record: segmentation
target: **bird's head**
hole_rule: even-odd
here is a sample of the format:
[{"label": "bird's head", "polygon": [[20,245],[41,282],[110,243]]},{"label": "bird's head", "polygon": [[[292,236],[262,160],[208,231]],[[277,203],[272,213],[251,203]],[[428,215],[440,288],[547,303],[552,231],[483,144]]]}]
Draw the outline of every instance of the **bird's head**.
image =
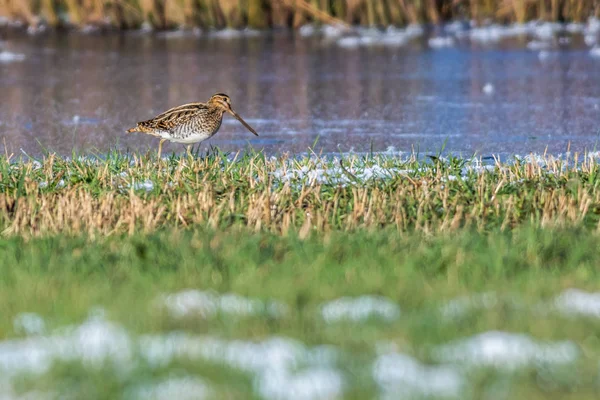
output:
[{"label": "bird's head", "polygon": [[231,101],[228,95],[222,93],[219,93],[212,95],[208,102],[209,105],[229,113],[237,119],[251,132],[258,137],[258,133],[251,127],[232,109],[231,105]]}]

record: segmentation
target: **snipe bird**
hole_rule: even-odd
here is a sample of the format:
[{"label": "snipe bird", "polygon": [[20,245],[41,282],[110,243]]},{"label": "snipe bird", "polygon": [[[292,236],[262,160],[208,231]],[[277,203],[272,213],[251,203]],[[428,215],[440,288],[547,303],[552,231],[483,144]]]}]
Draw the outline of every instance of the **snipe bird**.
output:
[{"label": "snipe bird", "polygon": [[156,136],[161,138],[158,151],[158,158],[160,158],[163,142],[169,141],[188,145],[187,150],[189,155],[191,145],[205,140],[216,134],[221,125],[224,113],[228,112],[241,122],[249,131],[258,136],[257,132],[240,117],[231,107],[231,101],[228,95],[221,93],[216,93],[205,103],[191,103],[172,108],[151,119],[137,123],[136,127],[127,130],[127,133],[140,132]]}]

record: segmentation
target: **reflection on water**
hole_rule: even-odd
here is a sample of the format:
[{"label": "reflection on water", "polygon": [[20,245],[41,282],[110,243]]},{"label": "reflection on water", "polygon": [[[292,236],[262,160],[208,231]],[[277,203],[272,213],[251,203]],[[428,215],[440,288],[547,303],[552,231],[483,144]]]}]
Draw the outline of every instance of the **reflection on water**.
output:
[{"label": "reflection on water", "polygon": [[[190,101],[205,101],[216,91],[230,94],[235,109],[262,135],[256,138],[229,116],[216,137],[202,144],[203,150],[212,144],[226,151],[235,151],[248,145],[271,154],[286,151],[303,152],[317,140],[316,149],[328,152],[383,150],[393,145],[397,150],[437,151],[442,147],[467,154],[544,152],[563,153],[571,141],[571,150],[593,149],[599,140],[600,94],[600,61],[576,43],[555,53],[529,51],[524,43],[502,44],[492,47],[463,44],[431,50],[424,39],[403,47],[360,47],[350,49],[328,44],[317,38],[302,38],[283,33],[228,40],[190,37],[159,37],[131,34],[106,36],[50,35],[43,37],[11,37],[4,44],[5,53],[24,54],[24,60],[0,63],[0,133],[9,152],[39,154],[45,149],[69,155],[72,150],[101,153],[113,148],[140,150],[156,149],[157,139],[140,134],[125,135],[124,130],[169,108]],[[169,144],[164,151],[183,151],[183,145]]]}]

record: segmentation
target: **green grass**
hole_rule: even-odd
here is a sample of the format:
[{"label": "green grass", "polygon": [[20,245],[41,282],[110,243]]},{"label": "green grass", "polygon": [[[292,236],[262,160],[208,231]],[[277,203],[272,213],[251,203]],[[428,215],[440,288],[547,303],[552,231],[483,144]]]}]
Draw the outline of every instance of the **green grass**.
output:
[{"label": "green grass", "polygon": [[[493,370],[468,373],[469,391],[486,391],[493,382],[505,380],[512,398],[568,398],[591,399],[597,397],[600,318],[568,317],[552,310],[551,301],[566,288],[595,290],[599,287],[600,237],[583,228],[547,229],[524,227],[512,231],[481,234],[468,229],[451,235],[400,234],[390,230],[368,233],[332,233],[325,238],[315,235],[303,240],[294,235],[254,234],[239,230],[211,231],[202,230],[162,231],[147,235],[98,238],[53,236],[26,240],[17,237],[1,240],[0,266],[0,337],[7,339],[21,336],[15,333],[11,322],[21,312],[35,312],[44,317],[49,331],[85,321],[90,311],[102,306],[107,320],[120,324],[133,336],[181,331],[195,335],[209,335],[227,340],[264,340],[274,336],[293,338],[309,346],[330,344],[344,352],[339,368],[347,377],[356,376],[346,387],[346,398],[369,398],[378,392],[368,370],[376,355],[376,343],[395,342],[398,350],[430,363],[434,347],[489,330],[523,333],[548,341],[572,340],[583,350],[575,366],[556,372],[530,367],[508,375]],[[200,376],[218,390],[217,397],[250,398],[252,377],[216,362],[179,359],[157,369],[141,363],[122,377],[113,366],[99,368],[83,365],[78,361],[59,363],[41,379],[24,377],[19,380],[19,390],[61,388],[76,398],[118,399],[135,384],[183,373]],[[265,314],[247,317],[220,315],[207,319],[196,316],[174,318],[156,303],[160,295],[192,288],[283,302],[290,310],[280,318]],[[401,316],[391,323],[376,319],[361,323],[325,323],[319,312],[322,303],[345,296],[367,295],[385,296],[401,307]],[[451,299],[488,292],[497,294],[499,301],[489,309],[475,309],[447,319],[439,311]],[[557,374],[549,388],[538,382],[544,374]]]},{"label": "green grass", "polygon": [[[347,156],[340,160],[314,157],[269,159],[259,154],[234,157],[215,152],[198,159],[172,157],[166,160],[112,153],[105,159],[66,159],[50,156],[35,162],[0,159],[0,349],[0,394],[12,398],[34,390],[51,398],[134,399],[139,386],[185,376],[199,377],[216,399],[272,399],[261,384],[270,375],[256,367],[244,368],[234,362],[252,342],[265,352],[276,336],[302,345],[301,355],[288,377],[323,368],[344,378],[341,399],[377,398],[384,392],[373,377],[372,367],[383,348],[392,348],[429,366],[445,365],[465,381],[456,398],[591,399],[599,396],[600,321],[598,317],[562,313],[553,305],[558,295],[571,288],[594,292],[600,287],[599,170],[594,158],[512,160],[483,168],[473,160],[454,158],[423,161],[415,156]],[[544,343],[568,342],[577,349],[577,359],[561,366],[539,360],[512,371],[485,367],[463,367],[442,362],[439,347],[489,331],[521,334]],[[262,309],[246,317],[222,312],[175,317],[163,304],[164,296],[188,289],[231,293],[264,302],[284,305],[286,312],[275,314]],[[400,308],[399,318],[387,320],[374,316],[361,322],[327,322],[320,308],[331,300],[366,295],[379,296]],[[26,338],[18,322],[24,313],[36,313],[46,322],[44,335]],[[148,362],[148,352],[175,348],[185,339],[178,356],[164,356],[162,363]],[[455,299],[472,299],[455,314],[444,314],[443,309]],[[335,350],[336,358],[328,363],[315,356],[323,344]],[[37,360],[49,363],[36,374],[26,367]],[[199,356],[213,345],[209,338],[218,339],[222,350]],[[114,350],[107,359],[95,359],[92,354],[103,353]],[[276,359],[263,353],[252,362]],[[125,341],[124,349],[111,347]]]}]

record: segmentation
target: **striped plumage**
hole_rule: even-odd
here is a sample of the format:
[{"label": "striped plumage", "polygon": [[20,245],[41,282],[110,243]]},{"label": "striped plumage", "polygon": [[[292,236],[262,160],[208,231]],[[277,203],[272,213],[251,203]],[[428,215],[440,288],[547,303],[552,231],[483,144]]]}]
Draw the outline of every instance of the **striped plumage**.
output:
[{"label": "striped plumage", "polygon": [[246,123],[231,107],[231,102],[229,96],[221,93],[217,93],[211,97],[207,103],[190,103],[175,107],[168,110],[149,120],[139,122],[135,128],[131,128],[126,132],[141,132],[162,138],[159,145],[159,158],[161,152],[162,144],[167,140],[178,143],[189,144],[197,143],[205,140],[213,136],[220,128],[224,112],[229,112],[236,118],[249,130],[258,137],[258,135],[255,130]]}]

